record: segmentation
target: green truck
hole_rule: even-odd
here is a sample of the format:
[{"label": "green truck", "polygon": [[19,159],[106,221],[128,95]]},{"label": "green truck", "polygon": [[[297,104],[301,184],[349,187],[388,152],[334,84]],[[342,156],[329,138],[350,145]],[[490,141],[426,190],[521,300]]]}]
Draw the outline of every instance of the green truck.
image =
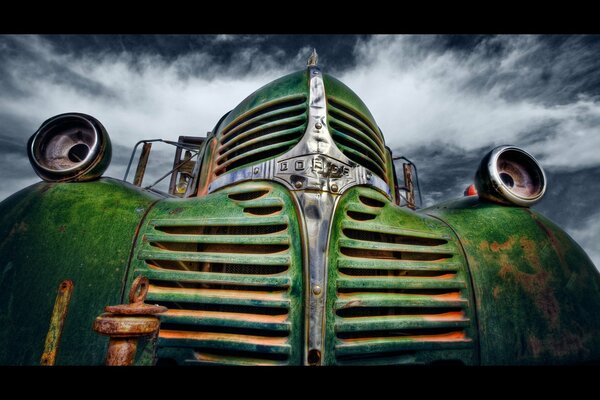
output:
[{"label": "green truck", "polygon": [[[597,363],[600,359],[600,274],[582,248],[559,227],[529,207],[543,197],[547,180],[538,162],[524,150],[510,145],[496,147],[483,157],[471,189],[459,198],[426,208],[415,208],[415,167],[405,158],[398,179],[393,157],[373,116],[358,96],[343,83],[320,70],[313,53],[306,68],[280,78],[255,91],[222,118],[205,137],[180,136],[178,141],[149,140],[141,141],[133,181],[122,180],[102,176],[111,161],[111,143],[105,127],[93,117],[78,113],[61,114],[47,120],[29,140],[27,150],[32,166],[42,180],[0,202],[0,365],[345,365],[446,364],[480,365]],[[142,184],[152,146],[158,141],[172,145],[175,152],[167,191]]]}]

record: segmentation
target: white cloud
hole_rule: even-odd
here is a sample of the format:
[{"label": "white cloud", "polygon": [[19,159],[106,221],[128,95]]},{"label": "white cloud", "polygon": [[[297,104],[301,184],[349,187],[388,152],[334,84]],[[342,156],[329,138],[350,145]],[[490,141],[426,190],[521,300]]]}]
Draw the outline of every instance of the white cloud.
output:
[{"label": "white cloud", "polygon": [[[582,97],[570,104],[552,105],[539,98],[512,99],[507,95],[517,91],[530,71],[522,61],[537,49],[538,41],[533,37],[491,39],[468,54],[450,51],[432,51],[430,47],[433,37],[417,38],[402,36],[376,37],[356,45],[357,59],[361,60],[356,68],[342,74],[338,77],[356,91],[369,107],[386,136],[387,143],[393,148],[404,148],[433,143],[451,144],[466,150],[509,143],[527,147],[548,167],[582,167],[600,164],[597,152],[600,147],[600,101]],[[483,50],[495,41],[503,41],[507,50],[497,57],[491,57]],[[527,134],[536,131],[547,132],[549,136],[531,145]],[[499,79],[509,75],[511,79]]]}]

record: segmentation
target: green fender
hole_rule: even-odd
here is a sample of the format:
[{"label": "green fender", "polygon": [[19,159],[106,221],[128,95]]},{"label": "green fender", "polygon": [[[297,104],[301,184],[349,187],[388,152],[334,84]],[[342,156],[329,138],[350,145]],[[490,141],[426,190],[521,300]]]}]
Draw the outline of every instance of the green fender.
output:
[{"label": "green fender", "polygon": [[106,305],[121,304],[123,297],[123,290],[133,241],[139,223],[157,198],[129,184],[113,179],[104,178],[93,182],[79,183],[54,183],[40,182],[22,190],[0,203],[0,327],[0,365],[35,365],[40,363],[60,282],[68,279],[73,282],[73,288],[56,357],[56,364],[69,365],[90,365],[103,363],[108,340],[91,330],[93,322]]},{"label": "green fender", "polygon": [[481,201],[475,196],[443,203],[421,211],[447,223],[459,238],[465,252],[473,283],[479,330],[481,364],[563,364],[585,360],[600,361],[600,274],[580,246],[560,228],[547,218],[528,208],[503,206]]}]

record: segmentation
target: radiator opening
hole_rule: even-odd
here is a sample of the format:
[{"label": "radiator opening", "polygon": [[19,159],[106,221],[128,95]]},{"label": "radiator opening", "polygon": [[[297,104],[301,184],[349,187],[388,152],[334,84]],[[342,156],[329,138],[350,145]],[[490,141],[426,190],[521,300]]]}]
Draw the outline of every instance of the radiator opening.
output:
[{"label": "radiator opening", "polygon": [[288,225],[282,224],[278,224],[276,225],[257,225],[219,226],[158,226],[154,228],[157,230],[168,234],[197,235],[260,235],[278,233],[286,230]]},{"label": "radiator opening", "polygon": [[465,335],[463,329],[443,328],[416,328],[414,329],[403,329],[381,330],[350,332],[339,332],[335,335],[340,339],[358,339],[379,338],[410,337],[419,340],[419,337],[425,336],[431,338],[431,337],[440,336],[441,341],[445,338],[451,340],[458,339]]},{"label": "radiator opening", "polygon": [[418,237],[381,232],[377,232],[361,230],[347,228],[343,230],[343,234],[349,238],[357,240],[387,243],[411,245],[430,246],[435,246],[447,244],[449,242],[443,239],[427,238]]},{"label": "radiator opening", "polygon": [[438,295],[453,294],[460,293],[455,290],[441,289],[410,289],[368,288],[340,288],[336,291],[341,294],[360,293],[383,293],[402,294],[425,295]]},{"label": "radiator opening", "polygon": [[156,268],[181,271],[200,272],[207,272],[224,273],[258,275],[269,275],[278,274],[287,271],[289,267],[288,265],[268,265],[246,264],[211,263],[199,262],[186,262],[171,260],[146,260],[146,263],[152,268]]},{"label": "radiator opening", "polygon": [[360,354],[344,355],[337,356],[337,359],[342,362],[362,361],[366,361],[374,359],[388,359],[390,363],[398,364],[402,364],[403,360],[406,363],[414,363],[416,356],[416,352],[412,351],[393,351],[389,352],[373,352]]},{"label": "radiator opening", "polygon": [[442,279],[449,279],[457,277],[457,272],[440,270],[396,270],[372,269],[340,268],[339,271],[342,274],[351,276],[378,277],[386,276],[389,277],[431,277],[433,278],[438,277]]},{"label": "radiator opening", "polygon": [[279,146],[275,148],[269,149],[264,150],[235,161],[230,164],[225,168],[220,168],[214,175],[219,176],[226,172],[230,171],[235,168],[244,166],[249,164],[253,164],[263,160],[273,158],[279,155],[284,153],[288,150],[292,148],[296,143],[290,143],[290,144]]},{"label": "radiator opening", "polygon": [[[380,143],[381,140],[375,130],[368,121],[361,115],[345,105],[330,97],[328,97],[328,103],[334,107],[329,109],[329,112],[332,113],[335,118],[348,124],[367,134],[374,142],[379,144],[381,151],[383,148]],[[336,109],[356,119],[359,123],[347,117],[343,114],[334,109]],[[365,126],[368,129],[364,129]]]},{"label": "radiator opening", "polygon": [[439,261],[449,259],[453,257],[453,254],[437,253],[400,252],[396,251],[374,250],[350,248],[343,247],[340,250],[342,254],[351,257],[388,260],[403,260],[426,261]]},{"label": "radiator opening", "polygon": [[246,254],[273,254],[282,252],[289,249],[289,245],[280,245],[244,244],[204,244],[168,242],[150,242],[150,245],[164,250],[176,252],[213,253]]},{"label": "radiator opening", "polygon": [[273,215],[279,213],[283,208],[283,206],[271,206],[269,207],[248,207],[244,208],[244,212],[249,214],[263,216],[269,215]]},{"label": "radiator opening", "polygon": [[153,279],[149,282],[156,287],[171,288],[202,289],[231,290],[252,291],[268,293],[283,292],[288,290],[288,286],[267,286],[247,285],[220,283],[188,282],[178,281],[158,280]]},{"label": "radiator opening", "polygon": [[[225,144],[238,135],[240,131],[248,130],[262,125],[268,122],[286,118],[287,114],[300,115],[306,112],[304,108],[299,108],[296,110],[284,111],[284,109],[302,105],[306,100],[306,96],[302,95],[295,98],[280,101],[276,100],[270,105],[261,109],[255,109],[246,114],[236,122],[225,127],[222,134],[222,144]],[[230,132],[235,130],[239,126],[252,119],[255,119],[255,121],[248,123],[237,131],[230,135]],[[260,117],[264,115],[278,110],[282,110],[280,113],[262,118]]]},{"label": "radiator opening", "polygon": [[347,215],[351,218],[358,221],[364,221],[376,219],[377,215],[355,211],[347,211]]},{"label": "radiator opening", "polygon": [[210,325],[193,325],[173,323],[161,323],[160,330],[170,330],[192,332],[221,333],[255,336],[274,337],[289,337],[289,331],[282,331],[263,329],[242,328]]},{"label": "radiator opening", "polygon": [[269,190],[255,190],[257,191],[244,192],[236,193],[232,193],[228,195],[229,198],[236,201],[243,201],[254,200],[264,196],[269,193]]},{"label": "radiator opening", "polygon": [[398,315],[396,316],[409,315],[418,316],[423,315],[431,318],[440,317],[455,316],[458,318],[464,316],[464,312],[461,308],[455,307],[350,307],[336,310],[336,315],[343,318],[347,318],[360,317]]},{"label": "radiator opening", "polygon": [[[368,168],[368,169],[381,177],[385,177],[385,171],[379,164],[380,160],[373,159],[372,155],[367,152],[345,137],[346,136],[354,137],[355,136],[351,131],[340,125],[335,123],[335,121],[331,121],[332,128],[334,129],[334,140],[342,152],[353,161]],[[339,132],[337,135],[335,131]]]},{"label": "radiator opening", "polygon": [[371,207],[381,208],[385,206],[385,203],[381,201],[368,197],[360,195],[359,200],[364,204]]},{"label": "radiator opening", "polygon": [[162,302],[159,304],[171,309],[178,309],[200,311],[211,311],[228,313],[232,313],[255,314],[276,316],[281,315],[288,315],[288,308],[270,307],[244,306],[240,305],[214,304],[192,303]]}]

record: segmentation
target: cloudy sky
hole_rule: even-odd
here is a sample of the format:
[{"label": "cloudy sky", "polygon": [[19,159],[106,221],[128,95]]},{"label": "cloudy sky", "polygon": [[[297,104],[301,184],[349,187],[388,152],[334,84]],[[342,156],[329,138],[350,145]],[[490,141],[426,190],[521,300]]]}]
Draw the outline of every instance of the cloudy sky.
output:
[{"label": "cloudy sky", "polygon": [[[550,181],[547,195],[535,208],[565,228],[584,248],[600,268],[600,135],[600,36],[394,36],[210,35],[188,36],[179,35],[127,36],[96,35],[0,36],[0,178],[0,200],[38,180],[30,167],[25,150],[25,142],[46,118],[73,110],[93,115],[105,125],[113,142],[113,161],[106,175],[122,178],[132,146],[142,138],[176,139],[179,135],[205,135],[221,116],[257,88],[285,74],[303,68],[311,49],[316,46],[321,67],[349,85],[367,103],[395,154],[407,156],[417,164],[425,205],[459,196],[471,181],[480,158],[496,144],[518,144],[541,160]],[[163,167],[173,161],[166,148],[164,155]]]}]

